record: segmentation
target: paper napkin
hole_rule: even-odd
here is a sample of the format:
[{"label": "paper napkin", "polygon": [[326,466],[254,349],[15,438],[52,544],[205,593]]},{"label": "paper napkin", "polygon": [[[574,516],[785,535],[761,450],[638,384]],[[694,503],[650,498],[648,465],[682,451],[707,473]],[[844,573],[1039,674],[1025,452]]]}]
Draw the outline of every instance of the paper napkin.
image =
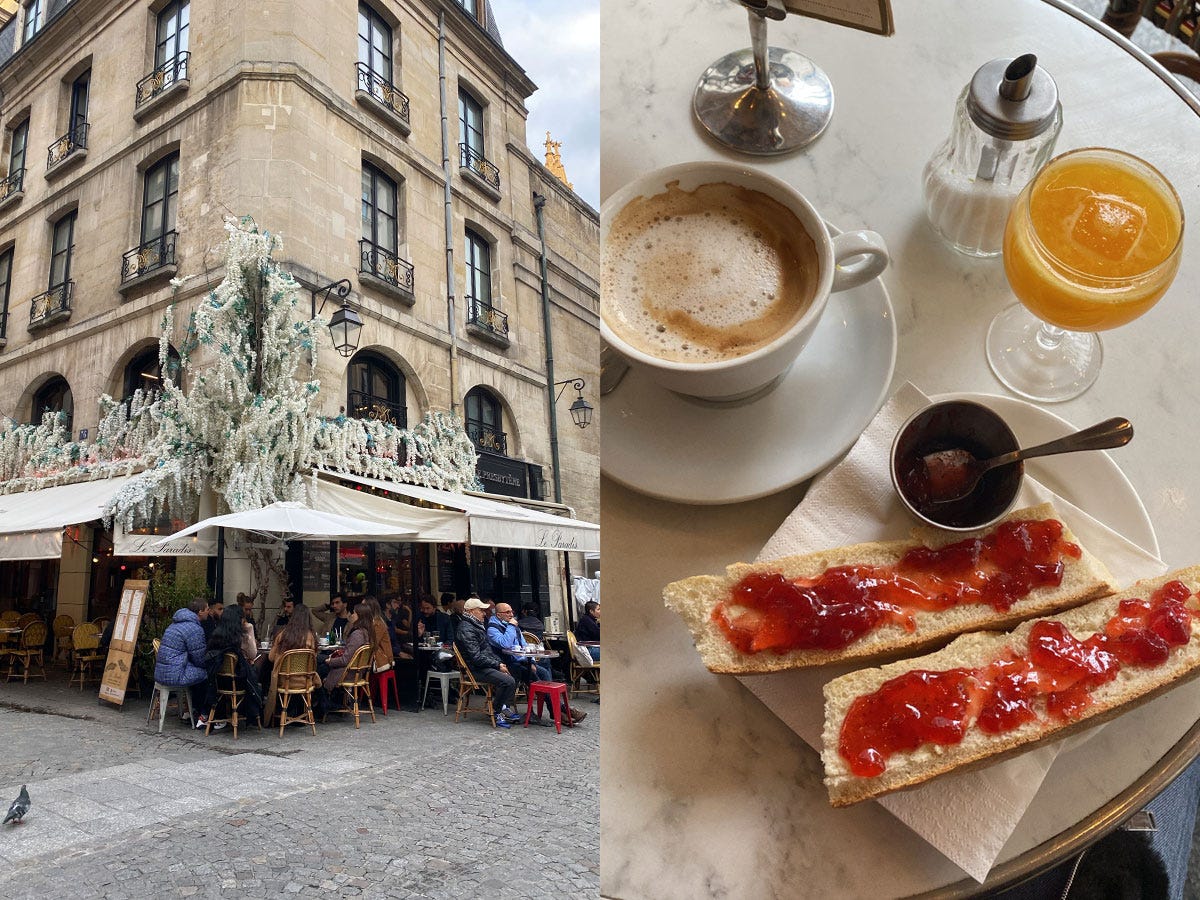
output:
[{"label": "paper napkin", "polygon": [[[891,444],[898,427],[915,411],[930,402],[914,385],[904,384],[883,407],[845,458],[813,483],[804,499],[763,548],[758,559],[768,559],[867,541],[907,538],[914,523],[894,493],[887,470]],[[878,802],[976,880],[983,882],[1065,742],[1041,747],[1004,762],[975,771],[943,777],[910,790],[880,798]],[[1019,508],[1052,500],[1064,521],[1086,547],[1105,563],[1120,585],[1167,572],[1166,564],[1027,476],[1017,502]],[[820,750],[823,724],[823,684],[859,666],[849,665],[740,677],[741,681],[803,740]],[[1102,725],[1067,740],[1083,743]]]}]

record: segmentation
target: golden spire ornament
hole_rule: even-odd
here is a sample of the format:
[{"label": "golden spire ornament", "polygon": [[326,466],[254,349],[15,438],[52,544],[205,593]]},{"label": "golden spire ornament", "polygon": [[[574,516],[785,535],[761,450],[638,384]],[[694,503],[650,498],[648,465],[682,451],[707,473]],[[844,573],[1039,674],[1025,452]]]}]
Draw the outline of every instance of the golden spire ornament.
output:
[{"label": "golden spire ornament", "polygon": [[551,140],[550,132],[547,130],[545,142],[545,166],[549,171],[569,188],[573,190],[573,186],[567,179],[561,156],[561,150],[562,142]]}]

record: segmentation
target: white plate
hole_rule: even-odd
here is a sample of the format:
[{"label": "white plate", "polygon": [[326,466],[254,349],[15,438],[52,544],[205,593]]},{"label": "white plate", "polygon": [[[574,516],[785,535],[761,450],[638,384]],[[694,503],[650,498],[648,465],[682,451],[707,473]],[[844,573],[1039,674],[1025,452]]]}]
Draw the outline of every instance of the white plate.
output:
[{"label": "white plate", "polygon": [[[1150,553],[1159,556],[1159,546],[1151,520],[1135,489],[1107,451],[1100,451],[1036,458],[1025,463],[1027,473],[1049,489]],[[980,403],[1001,415],[1011,428],[1022,446],[1029,446],[1053,439],[1095,423],[1089,422],[1071,423],[1055,414],[1016,397],[971,393],[951,393],[932,396],[931,400],[963,399]]]},{"label": "white plate", "polygon": [[[715,505],[758,499],[805,480],[842,455],[860,435],[885,400],[895,363],[897,340],[893,310],[883,283],[878,279],[832,296],[812,338],[778,386],[755,401],[737,406],[722,406],[684,397],[661,388],[633,366],[615,390],[602,398],[603,419],[601,469],[609,478],[650,496],[686,503]],[[832,234],[840,233],[836,226],[826,225]]]}]

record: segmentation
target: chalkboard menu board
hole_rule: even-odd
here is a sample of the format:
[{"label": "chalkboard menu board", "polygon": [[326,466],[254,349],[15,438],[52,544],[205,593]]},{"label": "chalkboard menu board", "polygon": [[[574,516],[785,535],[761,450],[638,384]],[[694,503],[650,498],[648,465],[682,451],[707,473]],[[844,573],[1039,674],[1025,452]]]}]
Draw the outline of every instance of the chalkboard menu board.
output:
[{"label": "chalkboard menu board", "polygon": [[323,541],[305,541],[303,545],[303,591],[330,591],[329,575],[330,571],[330,543]]},{"label": "chalkboard menu board", "polygon": [[455,546],[442,544],[438,546],[438,556],[437,561],[439,590],[444,591],[453,591],[455,582]]}]

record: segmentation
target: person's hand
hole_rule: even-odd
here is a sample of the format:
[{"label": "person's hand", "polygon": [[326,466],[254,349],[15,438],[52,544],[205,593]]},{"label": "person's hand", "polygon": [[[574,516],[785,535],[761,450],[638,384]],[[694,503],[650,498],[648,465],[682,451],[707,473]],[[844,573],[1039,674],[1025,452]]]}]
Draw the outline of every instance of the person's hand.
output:
[{"label": "person's hand", "polygon": [[505,664],[501,663],[498,670],[505,674],[510,672]]}]

